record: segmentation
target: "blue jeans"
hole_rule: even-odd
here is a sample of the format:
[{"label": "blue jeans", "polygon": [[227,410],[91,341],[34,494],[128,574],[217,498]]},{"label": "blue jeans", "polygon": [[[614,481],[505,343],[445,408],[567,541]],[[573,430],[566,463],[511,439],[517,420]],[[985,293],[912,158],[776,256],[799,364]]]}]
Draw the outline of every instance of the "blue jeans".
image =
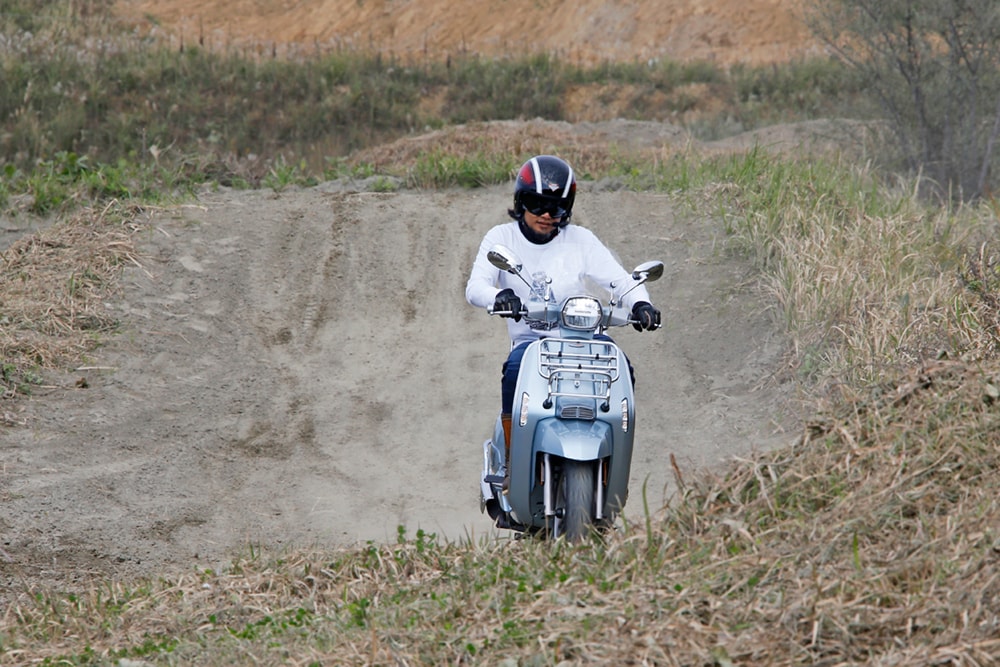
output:
[{"label": "blue jeans", "polygon": [[[510,352],[502,367],[502,378],[501,382],[502,398],[502,414],[508,415],[512,413],[516,383],[523,356],[527,347],[532,341],[528,341],[515,346]],[[628,364],[633,386],[635,385],[635,372],[626,354],[626,360]],[[606,335],[600,334],[595,336],[595,339],[614,343],[613,339]]]}]

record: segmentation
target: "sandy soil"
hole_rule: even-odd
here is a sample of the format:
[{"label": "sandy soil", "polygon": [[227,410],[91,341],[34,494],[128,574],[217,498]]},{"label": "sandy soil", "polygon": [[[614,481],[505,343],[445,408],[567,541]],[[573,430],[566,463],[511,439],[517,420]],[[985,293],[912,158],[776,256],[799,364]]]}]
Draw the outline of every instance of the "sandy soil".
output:
[{"label": "sandy soil", "polygon": [[[372,193],[361,184],[338,182],[302,190],[205,193],[197,203],[151,213],[142,241],[143,267],[128,269],[116,308],[126,326],[102,351],[101,369],[82,371],[90,386],[34,396],[26,405],[25,426],[4,429],[0,451],[1,573],[12,578],[32,575],[50,578],[91,571],[126,572],[223,565],[249,545],[266,550],[394,539],[399,524],[455,539],[493,534],[489,520],[479,513],[477,487],[482,442],[488,435],[499,401],[499,369],[507,344],[503,323],[464,303],[464,283],[481,236],[492,225],[506,219],[509,186],[471,191]],[[605,190],[583,183],[575,221],[596,231],[630,266],[653,257],[667,262],[667,276],[649,287],[668,324],[660,333],[620,330],[618,337],[638,369],[638,437],[627,516],[641,517],[644,482],[653,508],[661,507],[672,486],[671,454],[686,474],[788,439],[775,429],[786,405],[785,388],[769,381],[784,349],[770,318],[742,288],[747,268],[719,251],[719,223],[676,212],[664,196]]]}]

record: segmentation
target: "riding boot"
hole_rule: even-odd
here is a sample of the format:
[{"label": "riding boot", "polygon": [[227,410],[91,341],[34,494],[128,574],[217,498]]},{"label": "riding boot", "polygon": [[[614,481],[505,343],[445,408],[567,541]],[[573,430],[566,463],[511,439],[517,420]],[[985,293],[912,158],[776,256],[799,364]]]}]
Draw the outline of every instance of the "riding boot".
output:
[{"label": "riding boot", "polygon": [[504,467],[505,471],[505,475],[502,487],[504,494],[509,490],[510,476],[511,472],[510,459],[511,436],[512,424],[512,415],[508,414],[501,414],[501,422],[504,433],[504,440],[505,462]]}]

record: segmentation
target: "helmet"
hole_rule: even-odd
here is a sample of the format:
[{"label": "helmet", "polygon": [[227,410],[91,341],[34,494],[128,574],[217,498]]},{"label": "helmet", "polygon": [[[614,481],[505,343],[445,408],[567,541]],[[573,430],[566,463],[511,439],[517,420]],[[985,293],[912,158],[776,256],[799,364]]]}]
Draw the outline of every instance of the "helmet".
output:
[{"label": "helmet", "polygon": [[553,218],[560,218],[558,227],[564,227],[570,222],[577,186],[573,171],[569,164],[560,158],[549,155],[540,155],[531,158],[520,167],[516,178],[512,216],[521,221],[526,210],[538,215],[548,211]]}]

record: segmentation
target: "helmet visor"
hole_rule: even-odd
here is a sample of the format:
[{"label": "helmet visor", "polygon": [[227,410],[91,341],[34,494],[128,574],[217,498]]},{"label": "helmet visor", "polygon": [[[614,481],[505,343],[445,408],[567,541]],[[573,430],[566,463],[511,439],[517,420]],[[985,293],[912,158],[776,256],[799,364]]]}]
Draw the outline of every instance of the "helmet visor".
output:
[{"label": "helmet visor", "polygon": [[527,211],[538,217],[548,212],[552,218],[563,218],[567,213],[567,200],[563,198],[553,197],[549,197],[535,193],[529,192],[524,192],[521,196],[521,203]]}]

